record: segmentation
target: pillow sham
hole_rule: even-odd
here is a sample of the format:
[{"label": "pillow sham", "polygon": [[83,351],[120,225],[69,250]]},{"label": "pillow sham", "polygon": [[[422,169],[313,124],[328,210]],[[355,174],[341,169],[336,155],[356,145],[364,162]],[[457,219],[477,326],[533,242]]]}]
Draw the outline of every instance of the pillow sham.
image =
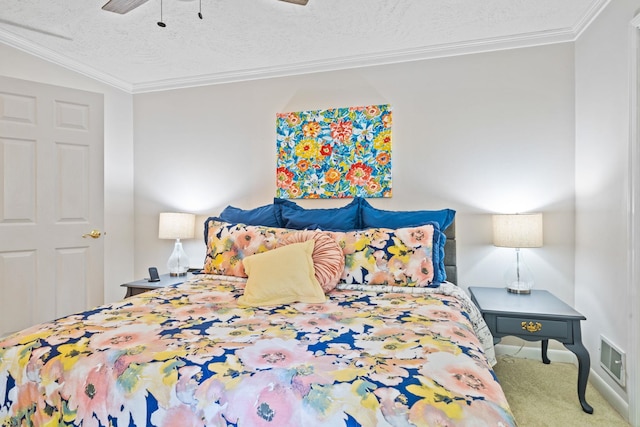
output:
[{"label": "pillow sham", "polygon": [[219,218],[224,221],[232,223],[241,223],[249,225],[254,225],[274,227],[279,227],[279,223],[275,211],[275,206],[272,204],[258,207],[253,209],[245,210],[229,205],[220,213]]},{"label": "pillow sham", "polygon": [[276,206],[276,215],[279,219],[279,223],[280,227],[299,230],[320,228],[324,230],[341,231],[347,231],[361,228],[360,219],[360,206],[361,202],[360,198],[355,198],[347,205],[339,208],[319,209],[305,209],[294,203],[283,199],[275,198],[274,203]]},{"label": "pillow sham", "polygon": [[378,209],[373,207],[363,198],[360,202],[361,223],[363,228],[372,228],[381,227],[393,229],[405,227],[413,227],[433,222],[437,223],[440,230],[443,231],[450,226],[454,219],[456,211],[451,209],[410,211],[390,211]]},{"label": "pillow sham", "polygon": [[439,261],[437,252],[434,248],[434,232],[435,228],[433,224],[427,224],[422,226],[396,229],[378,228],[345,232],[325,232],[337,241],[343,251],[345,258],[345,267],[341,278],[341,282],[352,284],[387,285],[413,287],[436,287],[442,280],[434,267]]},{"label": "pillow sham", "polygon": [[270,251],[249,256],[243,260],[245,270],[248,274],[248,278],[243,295],[238,298],[238,305],[257,307],[288,304],[296,302],[311,303],[320,303],[325,302],[326,298],[323,290],[315,277],[312,255],[314,247],[314,239],[305,242],[286,245]]},{"label": "pillow sham", "polygon": [[278,241],[283,236],[295,231],[274,227],[256,226],[224,222],[215,217],[210,217],[205,223],[205,240],[207,251],[204,264],[203,273],[242,277],[247,277],[241,260],[249,256],[276,248]]},{"label": "pillow sham", "polygon": [[333,238],[323,232],[310,230],[304,230],[285,235],[278,243],[278,247],[290,244],[304,242],[310,240],[314,240],[314,248],[312,254],[315,276],[324,292],[327,293],[334,289],[338,283],[342,275],[345,264],[345,259],[341,248]]}]

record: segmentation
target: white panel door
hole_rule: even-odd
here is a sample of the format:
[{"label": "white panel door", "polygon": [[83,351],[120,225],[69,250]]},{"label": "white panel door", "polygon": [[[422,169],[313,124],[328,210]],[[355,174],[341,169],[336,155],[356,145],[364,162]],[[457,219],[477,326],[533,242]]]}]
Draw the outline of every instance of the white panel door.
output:
[{"label": "white panel door", "polygon": [[[103,235],[103,95],[6,77],[0,77],[0,336],[34,324],[90,308],[103,302],[104,252]],[[88,235],[93,229],[102,233],[96,239]]]}]

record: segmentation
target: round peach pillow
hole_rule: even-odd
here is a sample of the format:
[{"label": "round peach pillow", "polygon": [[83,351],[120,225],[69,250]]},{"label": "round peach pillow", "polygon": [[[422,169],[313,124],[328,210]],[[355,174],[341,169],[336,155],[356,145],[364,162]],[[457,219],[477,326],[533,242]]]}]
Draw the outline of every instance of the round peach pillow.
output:
[{"label": "round peach pillow", "polygon": [[318,231],[308,230],[303,231],[293,232],[284,236],[278,243],[277,246],[282,246],[290,244],[304,242],[312,239],[315,241],[312,256],[315,272],[315,276],[326,294],[335,288],[343,273],[345,265],[344,253],[338,243],[328,235]]}]

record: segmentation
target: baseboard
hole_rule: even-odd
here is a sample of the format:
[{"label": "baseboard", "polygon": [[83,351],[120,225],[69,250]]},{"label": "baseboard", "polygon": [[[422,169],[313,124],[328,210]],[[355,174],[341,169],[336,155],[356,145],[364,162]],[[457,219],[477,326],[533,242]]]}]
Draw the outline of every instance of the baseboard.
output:
[{"label": "baseboard", "polygon": [[[496,356],[506,355],[519,358],[541,360],[541,347],[538,345],[537,347],[513,345],[497,344],[495,347]],[[546,352],[551,362],[571,363],[577,366],[577,357],[571,352],[567,350],[550,349]]]},{"label": "baseboard", "polygon": [[592,368],[589,377],[589,381],[593,386],[617,412],[623,416],[629,422],[629,404],[621,398]]},{"label": "baseboard", "polygon": [[[629,405],[592,369],[590,369],[589,382],[620,415],[629,421]],[[536,347],[498,344],[495,347],[496,356],[506,355],[518,358],[541,360],[541,347]],[[552,362],[571,363],[577,366],[578,364],[577,357],[571,352],[567,350],[548,349],[548,357]]]}]

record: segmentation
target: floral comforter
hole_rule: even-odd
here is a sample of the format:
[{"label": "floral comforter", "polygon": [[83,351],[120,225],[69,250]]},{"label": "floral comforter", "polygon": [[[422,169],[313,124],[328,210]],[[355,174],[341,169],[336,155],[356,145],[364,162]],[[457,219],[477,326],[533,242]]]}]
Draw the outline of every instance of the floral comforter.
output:
[{"label": "floral comforter", "polygon": [[508,405],[473,328],[464,302],[446,292],[418,294],[341,290],[332,292],[326,304],[296,304],[259,309],[239,307],[234,300],[242,293],[243,283],[219,278],[205,278],[141,295],[33,327],[0,341],[0,425],[71,426],[278,426],[516,426]]}]

